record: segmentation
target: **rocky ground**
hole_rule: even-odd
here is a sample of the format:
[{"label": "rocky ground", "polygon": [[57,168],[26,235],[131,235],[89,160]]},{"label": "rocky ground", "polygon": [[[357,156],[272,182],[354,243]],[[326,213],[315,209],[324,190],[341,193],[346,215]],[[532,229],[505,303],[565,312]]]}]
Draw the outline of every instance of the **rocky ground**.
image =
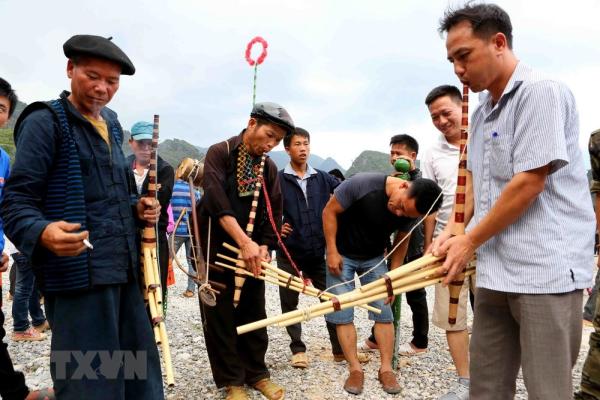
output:
[{"label": "rocky ground", "polygon": [[[286,399],[308,399],[312,400],[331,399],[438,399],[454,381],[455,374],[447,348],[444,332],[433,326],[430,327],[429,350],[426,354],[401,360],[402,366],[399,374],[404,393],[396,396],[385,395],[377,381],[378,355],[372,352],[371,361],[365,365],[365,391],[359,396],[353,396],[346,393],[342,388],[347,372],[345,363],[334,363],[331,356],[327,333],[322,317],[303,324],[303,336],[308,348],[310,367],[304,370],[293,369],[290,365],[289,337],[283,328],[269,328],[269,348],[266,358],[273,380],[287,388]],[[224,399],[224,392],[216,388],[212,380],[202,332],[202,325],[197,298],[185,298],[180,295],[185,289],[185,275],[176,269],[176,285],[170,288],[168,311],[168,334],[171,346],[176,383],[175,387],[166,389],[166,399]],[[50,338],[40,342],[12,342],[11,337],[12,332],[11,303],[5,299],[3,308],[7,317],[6,324],[8,348],[16,368],[26,374],[28,386],[38,388],[51,386],[49,367],[49,354]],[[582,343],[578,362],[573,371],[574,385],[578,385],[581,375],[581,368],[587,352],[590,327],[582,330]],[[269,316],[280,314],[277,288],[269,285],[267,289],[267,312]],[[356,321],[359,338],[364,339],[369,333],[371,324],[366,317],[366,310],[357,310]],[[410,309],[404,301],[403,306],[402,329],[403,340],[408,340],[411,330]],[[519,378],[517,399],[527,399],[522,379]],[[301,306],[315,304],[314,298],[303,298]],[[251,399],[263,398],[257,391],[249,390]],[[428,301],[433,305],[433,289],[428,289]],[[7,284],[9,274],[4,274],[3,279]],[[6,297],[6,285],[2,295]]]}]

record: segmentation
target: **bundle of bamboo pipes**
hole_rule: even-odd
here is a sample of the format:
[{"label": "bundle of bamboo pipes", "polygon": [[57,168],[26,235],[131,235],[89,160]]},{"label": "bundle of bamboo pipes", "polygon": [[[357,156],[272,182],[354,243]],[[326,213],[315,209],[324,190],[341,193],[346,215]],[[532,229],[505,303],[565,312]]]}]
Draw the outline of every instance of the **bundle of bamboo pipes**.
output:
[{"label": "bundle of bamboo pipes", "polygon": [[[444,257],[437,257],[429,254],[386,273],[381,278],[354,290],[340,295],[325,302],[303,309],[297,310],[237,327],[237,333],[242,334],[269,326],[275,326],[284,327],[337,311],[351,307],[362,306],[374,301],[422,288],[441,282],[446,275],[441,266]],[[465,271],[465,275],[471,275],[475,272],[475,268],[469,266]]]},{"label": "bundle of bamboo pipes", "polygon": [[[144,299],[149,307],[151,323],[153,327],[156,344],[161,347],[163,359],[165,365],[166,381],[168,386],[174,386],[174,377],[169,343],[164,320],[162,292],[157,255],[156,234],[155,226],[151,223],[147,222],[142,235],[142,276],[144,287]],[[154,198],[156,193],[156,151],[158,143],[158,132],[159,116],[154,114],[154,120],[152,146],[151,159],[148,174],[148,197]]]},{"label": "bundle of bamboo pipes", "polygon": [[[255,278],[301,293],[327,301],[335,296],[330,293],[321,291],[312,286],[308,285],[300,278],[278,268],[266,262],[262,262],[261,274]],[[214,263],[218,266],[232,270],[249,277],[255,277],[251,272],[247,270],[243,261],[239,259],[231,257],[218,253],[217,257],[235,264],[233,265],[224,263],[218,261]],[[233,246],[227,243],[222,243],[225,248],[239,255],[240,250]],[[361,307],[378,314],[382,313],[378,308],[368,305],[361,305]]]}]

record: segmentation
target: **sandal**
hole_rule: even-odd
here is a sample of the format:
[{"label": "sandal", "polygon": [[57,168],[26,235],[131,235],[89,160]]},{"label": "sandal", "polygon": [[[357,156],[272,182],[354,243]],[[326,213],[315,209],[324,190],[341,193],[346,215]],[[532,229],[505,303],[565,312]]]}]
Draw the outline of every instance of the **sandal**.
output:
[{"label": "sandal", "polygon": [[[362,364],[367,363],[370,361],[370,357],[367,353],[359,351],[357,354],[358,361]],[[334,361],[340,363],[338,362],[342,362],[346,361],[345,355],[342,353],[335,354],[334,352],[333,357]]]},{"label": "sandal", "polygon": [[291,366],[295,368],[298,368],[303,369],[308,367],[308,358],[305,352],[298,352],[300,353],[293,354],[291,360]]},{"label": "sandal", "polygon": [[54,400],[56,399],[55,395],[54,390],[53,388],[45,388],[40,390],[30,391],[25,400]]},{"label": "sandal", "polygon": [[410,343],[404,343],[398,347],[398,354],[402,356],[413,356],[425,354],[427,352],[427,348],[423,349],[416,348]]},{"label": "sandal", "polygon": [[370,339],[366,339],[359,345],[358,350],[360,352],[377,352],[379,349],[378,345],[369,340]]},{"label": "sandal", "polygon": [[273,382],[268,378],[260,379],[255,385],[254,383],[253,388],[261,392],[263,396],[270,400],[280,400],[284,399],[285,392],[284,388],[278,385]]},{"label": "sandal", "polygon": [[229,386],[226,388],[227,392],[226,400],[247,400],[248,398],[247,392],[245,391],[244,387],[240,386]]}]

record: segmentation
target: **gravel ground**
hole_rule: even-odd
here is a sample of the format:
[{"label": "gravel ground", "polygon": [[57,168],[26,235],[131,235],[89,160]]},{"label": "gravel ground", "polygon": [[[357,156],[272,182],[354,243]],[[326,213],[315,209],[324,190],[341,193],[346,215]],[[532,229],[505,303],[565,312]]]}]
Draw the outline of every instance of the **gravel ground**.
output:
[{"label": "gravel ground", "polygon": [[[303,339],[307,345],[310,367],[304,370],[293,369],[290,365],[289,338],[284,328],[268,328],[270,342],[266,358],[273,380],[287,388],[286,399],[386,399],[390,398],[419,399],[438,399],[455,380],[455,373],[447,348],[444,332],[434,326],[430,326],[429,349],[426,354],[401,360],[402,365],[400,379],[403,390],[402,395],[391,396],[382,391],[377,380],[379,358],[377,353],[372,353],[371,361],[365,365],[365,389],[359,397],[346,394],[342,386],[347,373],[346,363],[333,363],[327,334],[322,317],[303,324]],[[180,295],[185,290],[186,278],[182,272],[176,269],[176,285],[170,288],[168,311],[168,334],[171,346],[176,386],[165,390],[167,399],[224,399],[224,392],[217,389],[214,385],[206,352],[197,298],[185,298]],[[51,386],[49,367],[49,338],[39,342],[13,342],[10,338],[12,333],[11,302],[5,300],[3,308],[7,318],[5,324],[8,348],[16,368],[26,374],[28,384],[32,389]],[[577,364],[573,371],[574,386],[579,384],[582,365],[588,350],[588,338],[592,328],[584,328],[582,332],[582,343]],[[271,316],[281,314],[276,286],[267,285],[267,314]],[[355,320],[359,341],[368,336],[371,324],[367,319],[365,310],[358,309]],[[402,302],[402,341],[409,340],[412,326],[410,310],[407,304]],[[522,379],[518,378],[517,399],[527,399]],[[306,297],[301,300],[301,306],[314,305],[315,299]],[[428,301],[431,309],[433,302],[433,289],[428,287]],[[251,399],[263,398],[257,391],[249,390]],[[4,283],[8,283],[8,273],[3,276]]]}]

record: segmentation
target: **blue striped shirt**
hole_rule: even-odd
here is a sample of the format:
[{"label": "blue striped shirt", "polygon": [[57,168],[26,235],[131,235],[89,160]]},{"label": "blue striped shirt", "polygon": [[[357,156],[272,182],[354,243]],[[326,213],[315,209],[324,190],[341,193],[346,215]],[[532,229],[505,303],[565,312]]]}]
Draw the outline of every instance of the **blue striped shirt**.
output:
[{"label": "blue striped shirt", "polygon": [[478,108],[473,113],[469,146],[468,168],[473,173],[474,215],[471,224],[478,224],[498,199],[502,191],[515,174],[550,164],[551,168],[544,189],[530,206],[515,222],[483,244],[477,251],[477,286],[494,290],[526,294],[563,293],[592,286],[595,221],[582,154],[578,146],[579,122],[574,97],[565,85],[537,73],[519,62],[497,104],[493,105],[490,93],[482,94]]},{"label": "blue striped shirt", "polygon": [[[177,179],[174,185],[173,192],[171,200],[171,204],[173,212],[173,216],[176,221],[178,219],[184,207],[187,211],[175,232],[175,236],[184,236],[188,238],[189,234],[187,226],[188,217],[191,207],[191,202],[189,188],[189,184],[181,179]],[[196,203],[200,200],[200,196],[199,191],[195,190]]]}]

